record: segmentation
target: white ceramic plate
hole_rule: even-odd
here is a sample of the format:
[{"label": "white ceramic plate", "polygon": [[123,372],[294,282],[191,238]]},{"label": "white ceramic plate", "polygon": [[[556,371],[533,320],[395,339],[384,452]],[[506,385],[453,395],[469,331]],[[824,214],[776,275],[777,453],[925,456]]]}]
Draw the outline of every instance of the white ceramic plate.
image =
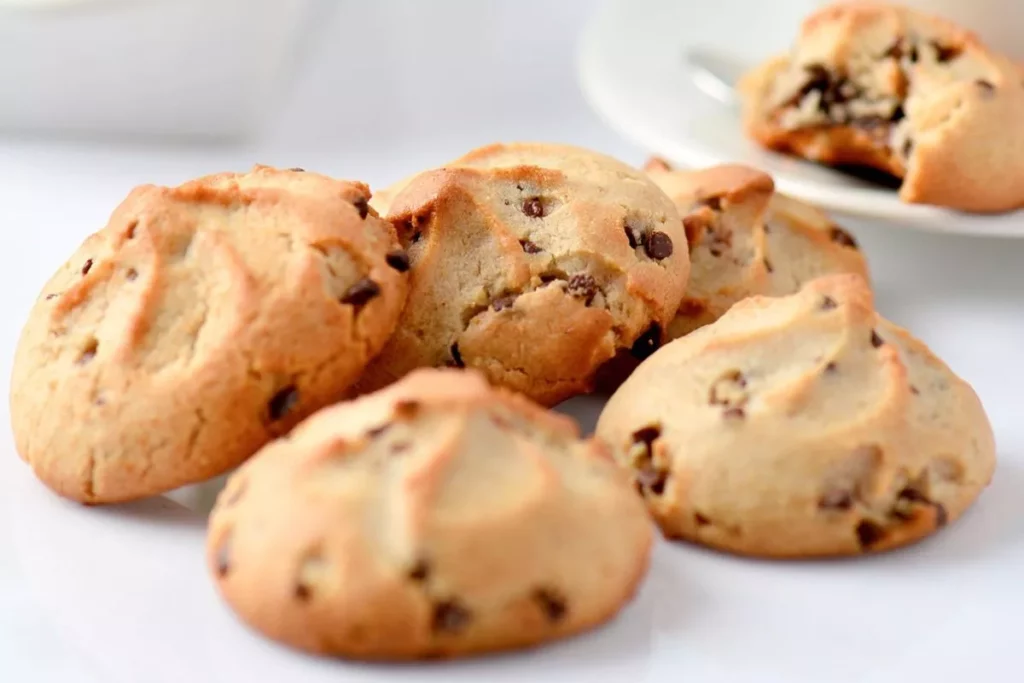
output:
[{"label": "white ceramic plate", "polygon": [[594,108],[613,126],[636,143],[683,166],[696,167],[726,162],[746,163],[772,173],[780,191],[840,214],[939,232],[1024,238],[1024,211],[998,215],[971,215],[930,206],[903,204],[895,192],[813,164],[763,150],[742,135],[738,110],[710,97],[696,85],[684,58],[688,48],[709,48],[740,65],[752,65],[771,54],[787,50],[801,18],[817,4],[811,0],[764,2],[760,0],[715,0],[711,3],[686,2],[681,0],[608,0],[584,31],[578,55],[582,90]]}]

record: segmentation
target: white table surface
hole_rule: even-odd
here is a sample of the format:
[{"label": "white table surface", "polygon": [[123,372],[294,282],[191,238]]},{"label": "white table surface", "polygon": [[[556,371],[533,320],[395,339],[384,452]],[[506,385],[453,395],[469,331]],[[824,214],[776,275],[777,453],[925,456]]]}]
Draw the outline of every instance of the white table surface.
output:
[{"label": "white table surface", "polygon": [[[321,32],[266,138],[247,148],[176,148],[105,142],[0,139],[0,295],[0,379],[5,388],[19,328],[41,284],[88,233],[102,226],[112,209],[133,185],[144,182],[175,183],[207,172],[245,168],[255,162],[304,167],[366,181],[377,187],[489,141],[520,139],[557,140],[590,146],[639,164],[645,154],[614,137],[584,105],[575,83],[573,53],[577,29],[594,3],[586,1],[482,3],[450,0],[432,4],[433,14],[415,8],[428,3],[392,2],[405,8],[405,20],[379,45],[380,12],[360,7],[374,3],[345,3],[346,11]],[[1020,540],[1024,527],[1024,419],[1024,363],[1024,240],[974,240],[858,224],[852,227],[870,258],[881,312],[918,334],[977,388],[995,426],[1001,464],[972,524],[993,544]],[[94,650],[102,634],[85,643],[63,628],[58,609],[47,600],[45,583],[20,553],[26,548],[47,546],[46,526],[33,533],[34,501],[45,494],[15,455],[6,420],[1,420],[0,437],[0,683],[105,683],[117,677],[98,665]],[[1005,628],[1019,631],[1018,614],[1005,614]],[[0,393],[0,413],[7,414],[7,390]],[[58,570],[75,573],[74,562]],[[459,30],[475,22],[479,31]],[[89,605],[106,605],[94,596]]]}]

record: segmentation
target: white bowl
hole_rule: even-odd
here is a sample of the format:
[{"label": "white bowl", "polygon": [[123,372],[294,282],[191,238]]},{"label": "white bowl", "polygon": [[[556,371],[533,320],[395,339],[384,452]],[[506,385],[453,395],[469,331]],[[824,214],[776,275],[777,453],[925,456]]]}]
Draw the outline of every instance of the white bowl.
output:
[{"label": "white bowl", "polygon": [[292,65],[313,0],[0,0],[0,131],[150,135],[180,137],[241,137],[254,132],[278,99],[278,90]]}]

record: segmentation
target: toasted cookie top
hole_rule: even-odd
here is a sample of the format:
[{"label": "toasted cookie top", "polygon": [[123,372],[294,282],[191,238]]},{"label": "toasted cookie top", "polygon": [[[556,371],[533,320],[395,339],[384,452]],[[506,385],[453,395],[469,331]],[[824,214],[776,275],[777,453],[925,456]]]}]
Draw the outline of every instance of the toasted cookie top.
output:
[{"label": "toasted cookie top", "polygon": [[214,475],[238,464],[266,441],[346,390],[393,328],[404,301],[407,276],[390,263],[401,253],[390,226],[368,207],[368,187],[311,174],[257,167],[249,174],[219,174],[173,187],[142,186],[132,191],[101,231],[89,237],[45,286],[21,335],[12,378],[11,409],[18,451],[44,481],[63,495],[91,503],[143,497]]},{"label": "toasted cookie top", "polygon": [[869,289],[859,277],[844,274],[812,281],[796,294],[782,298],[754,297],[740,302],[716,322],[666,346],[639,367],[604,408],[596,433],[617,448],[666,534],[745,554],[781,556],[839,555],[881,550],[917,540],[960,515],[990,480],[995,462],[992,429],[976,395],[920,342],[876,314]]},{"label": "toasted cookie top", "polygon": [[305,649],[365,658],[405,658],[448,655],[521,646],[566,635],[607,619],[629,598],[646,567],[652,532],[641,502],[599,442],[580,439],[574,422],[542,410],[521,396],[491,387],[476,371],[418,370],[381,392],[319,411],[286,437],[269,445],[232,476],[211,517],[209,543],[210,565],[227,600],[244,619],[272,637]]},{"label": "toasted cookie top", "polygon": [[674,170],[663,160],[655,158],[646,163],[645,170],[676,204],[682,215],[690,249],[691,271],[686,293],[668,332],[669,338],[677,338],[717,319],[735,303],[747,297],[761,294],[780,295],[792,294],[808,281],[828,274],[853,273],[868,279],[867,265],[851,234],[834,223],[820,210],[775,192],[770,175],[742,165],[722,165],[696,170]]},{"label": "toasted cookie top", "polygon": [[690,269],[685,235],[675,205],[643,174],[601,154],[562,145],[534,144],[498,145],[480,148],[440,168],[424,172],[385,192],[382,203],[413,263],[410,300],[395,336],[361,383],[366,390],[380,387],[418,366],[463,365],[481,370],[495,383],[513,388],[547,405],[590,389],[595,370],[619,351],[635,347],[647,354],[676,310]]}]

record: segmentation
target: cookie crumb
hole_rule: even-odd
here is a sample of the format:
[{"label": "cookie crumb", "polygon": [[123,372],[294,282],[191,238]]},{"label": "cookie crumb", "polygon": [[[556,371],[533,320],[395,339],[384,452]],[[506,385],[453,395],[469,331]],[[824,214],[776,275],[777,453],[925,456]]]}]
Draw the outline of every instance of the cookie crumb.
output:
[{"label": "cookie crumb", "polygon": [[867,550],[882,540],[885,535],[885,530],[877,524],[869,520],[863,520],[856,526],[856,533],[861,550]]},{"label": "cookie crumb", "polygon": [[379,285],[369,278],[362,278],[350,287],[340,299],[341,303],[358,307],[363,306],[381,293],[381,289]]}]

